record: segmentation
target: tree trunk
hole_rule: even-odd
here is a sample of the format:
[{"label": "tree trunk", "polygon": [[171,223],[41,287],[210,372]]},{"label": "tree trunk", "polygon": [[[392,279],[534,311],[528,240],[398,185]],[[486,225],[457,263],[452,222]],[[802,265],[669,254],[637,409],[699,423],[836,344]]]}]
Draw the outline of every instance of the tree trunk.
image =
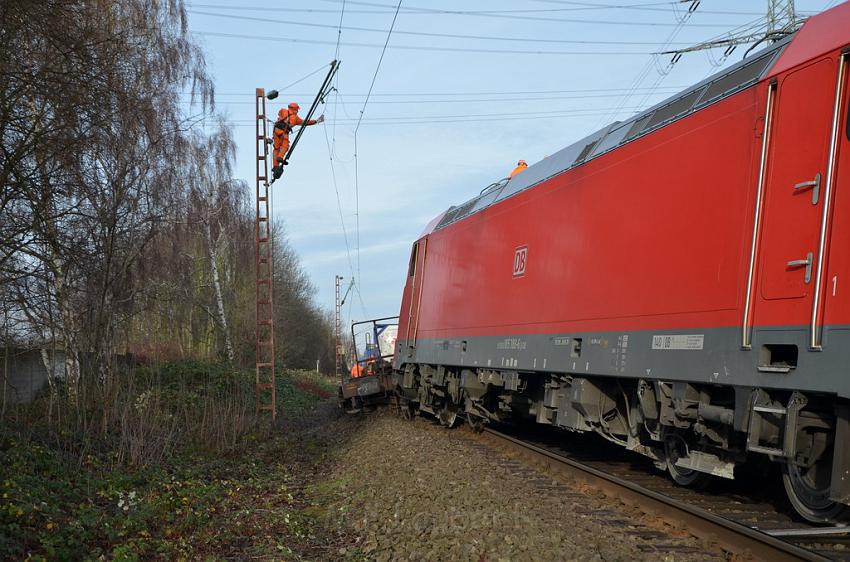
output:
[{"label": "tree trunk", "polygon": [[52,427],[52,416],[53,408],[56,396],[56,386],[54,378],[55,372],[55,353],[49,353],[46,347],[42,347],[40,350],[40,354],[42,362],[45,368],[49,389],[49,399],[47,419],[48,427]]},{"label": "tree trunk", "polygon": [[234,352],[228,329],[226,316],[217,261],[218,253],[217,243],[213,241],[210,223],[208,221],[205,225],[205,234],[208,256],[210,263],[212,278],[217,310],[218,322],[224,334],[226,355],[230,363],[234,363]]},{"label": "tree trunk", "polygon": [[76,405],[78,399],[81,374],[77,336],[77,324],[67,290],[67,283],[66,274],[63,266],[56,262],[53,277],[56,300],[59,308],[62,321],[61,328],[64,350],[65,379],[69,400]]}]

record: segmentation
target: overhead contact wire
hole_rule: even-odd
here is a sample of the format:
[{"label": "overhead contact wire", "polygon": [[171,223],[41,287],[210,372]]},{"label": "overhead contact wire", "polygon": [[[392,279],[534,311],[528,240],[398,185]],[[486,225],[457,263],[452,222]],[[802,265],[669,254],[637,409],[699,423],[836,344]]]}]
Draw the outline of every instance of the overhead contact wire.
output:
[{"label": "overhead contact wire", "polygon": [[384,58],[389,41],[392,35],[399,11],[403,0],[399,0],[384,44],[374,73],[356,125],[354,131],[354,153],[355,175],[355,208],[356,230],[357,285],[359,285],[361,271],[360,264],[360,240],[359,217],[359,175],[358,152],[358,131],[363,118],[364,113],[368,103]]},{"label": "overhead contact wire", "polygon": [[[352,285],[357,293],[363,315],[367,316],[361,292],[360,294],[358,283],[355,280],[355,274],[350,250],[350,246],[345,225],[341,202],[335,170],[334,159],[336,136],[337,113],[339,105],[339,72],[334,78],[334,91],[335,95],[334,114],[334,118],[332,132],[332,143],[328,142],[327,125],[325,122],[323,129],[328,150],[333,182],[337,201],[337,205],[346,246],[347,255],[352,282]],[[338,27],[337,43],[335,49],[335,60],[339,60],[340,44],[345,8],[345,2],[343,0]],[[351,302],[349,305],[349,323],[351,320]]]},{"label": "overhead contact wire", "polygon": [[332,176],[332,182],[334,187],[340,221],[344,239],[349,266],[350,273],[354,278],[354,272],[353,261],[351,256],[350,245],[345,224],[341,203],[341,197],[340,197],[331,148],[327,133],[327,126],[326,124],[322,127],[324,132],[329,155],[329,159]]},{"label": "overhead contact wire", "polygon": [[[463,11],[415,7],[409,6],[405,8],[405,13],[417,12],[431,14],[441,14],[485,17],[516,20],[575,23],[597,25],[612,25],[658,27],[676,27],[677,24],[662,22],[644,22],[627,20],[619,21],[542,17],[526,16],[514,14],[504,14],[485,12],[468,13]],[[376,7],[391,8],[391,5],[372,2],[367,2],[352,0],[347,0],[349,4]],[[729,27],[729,24],[696,24],[692,27]],[[343,0],[322,0],[325,2],[338,3]],[[671,2],[671,6],[679,3]]]},{"label": "overhead contact wire", "polygon": [[[492,41],[540,43],[571,44],[604,45],[654,45],[658,43],[649,41],[621,41],[558,39],[551,39],[524,37],[511,37],[439,33],[419,31],[394,31],[398,34],[415,36]],[[194,10],[189,10],[189,13],[230,19],[262,22],[318,28],[332,28],[338,30],[337,45],[336,49],[338,56],[340,37],[342,27],[324,24],[286,20],[271,20],[263,18],[230,14],[225,14]],[[383,29],[350,26],[343,29],[354,31],[384,33]],[[685,46],[691,43],[680,43]]]},{"label": "overhead contact wire", "polygon": [[[604,56],[640,56],[652,53],[635,51],[560,51],[538,50],[496,49],[449,47],[402,45],[394,45],[393,49],[420,51],[485,53],[490,54],[519,54],[565,56],[579,55]],[[335,45],[334,41],[317,40],[309,39],[229,33],[206,31],[193,31],[196,35],[216,37],[279,42],[327,45]],[[341,43],[342,46],[377,48],[382,47],[378,44],[368,43]]]},{"label": "overhead contact wire", "polygon": [[306,75],[287,85],[280,89],[280,91],[284,91],[300,83],[318,73],[323,70],[329,66],[329,64],[324,64],[315,70]]}]

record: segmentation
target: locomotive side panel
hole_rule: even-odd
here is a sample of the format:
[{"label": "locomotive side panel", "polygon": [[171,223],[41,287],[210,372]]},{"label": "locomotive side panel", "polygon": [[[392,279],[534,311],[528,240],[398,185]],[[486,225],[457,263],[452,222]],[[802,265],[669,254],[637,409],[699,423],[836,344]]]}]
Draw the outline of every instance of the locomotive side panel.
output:
[{"label": "locomotive side panel", "polygon": [[[697,380],[716,380],[717,372],[728,374],[730,364],[720,349],[728,349],[740,318],[741,284],[747,251],[745,240],[753,215],[754,170],[758,150],[757,125],[764,103],[754,88],[549,182],[429,236],[422,298],[415,361],[435,364],[507,367],[530,370],[579,371],[611,375],[626,373],[644,374],[647,367],[671,378],[682,378],[684,368],[697,369]],[[695,326],[700,328],[702,359],[680,354],[653,351],[652,337]],[[570,337],[586,339],[581,353],[571,348]],[[524,270],[514,271],[518,253],[525,253]]]},{"label": "locomotive side panel", "polygon": [[[633,329],[645,326],[716,326],[719,318],[727,319],[720,325],[734,325],[741,295],[739,289],[745,241],[752,214],[753,173],[759,103],[755,91],[750,90],[569,172],[430,236],[424,301],[433,305],[421,313],[420,337],[440,337],[460,332],[471,335],[515,333],[544,333],[554,325],[567,329],[586,326]],[[527,248],[525,269],[517,274],[513,268],[517,252]]]}]

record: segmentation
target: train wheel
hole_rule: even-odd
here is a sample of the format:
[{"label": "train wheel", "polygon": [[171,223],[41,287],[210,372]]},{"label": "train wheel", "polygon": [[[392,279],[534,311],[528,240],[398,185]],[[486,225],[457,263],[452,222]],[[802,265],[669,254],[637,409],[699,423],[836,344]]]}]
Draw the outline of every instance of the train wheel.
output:
[{"label": "train wheel", "polygon": [[467,423],[473,431],[477,433],[483,431],[486,421],[485,419],[468,412],[467,411],[466,418]]},{"label": "train wheel", "polygon": [[831,479],[832,455],[829,454],[810,467],[803,467],[789,463],[783,464],[783,484],[790,502],[799,515],[808,521],[816,523],[827,523],[846,522],[850,515],[850,507],[829,499],[829,491]]},{"label": "train wheel", "polygon": [[411,403],[400,404],[400,409],[401,415],[405,420],[410,421],[415,417],[416,413]]},{"label": "train wheel", "polygon": [[679,450],[684,442],[674,438],[665,440],[665,452],[667,468],[668,472],[676,484],[686,487],[695,488],[703,488],[709,484],[713,477],[706,473],[690,469],[683,468],[676,465],[676,461],[682,456],[683,451]]},{"label": "train wheel", "polygon": [[457,414],[457,407],[454,403],[449,403],[440,410],[438,414],[438,418],[443,425],[449,428],[455,427],[459,420],[459,416]]},{"label": "train wheel", "polygon": [[362,403],[358,397],[354,396],[349,399],[348,406],[346,409],[346,413],[351,414],[359,414],[362,410]]}]

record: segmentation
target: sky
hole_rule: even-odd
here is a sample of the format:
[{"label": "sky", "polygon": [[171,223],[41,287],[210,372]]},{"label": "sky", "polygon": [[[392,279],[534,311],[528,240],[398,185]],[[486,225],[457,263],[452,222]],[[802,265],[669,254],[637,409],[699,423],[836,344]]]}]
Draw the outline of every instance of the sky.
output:
[{"label": "sky", "polygon": [[[653,54],[686,47],[764,22],[767,0],[704,0],[689,14],[693,2],[640,0],[463,0],[403,0],[396,16],[397,0],[188,0],[189,30],[205,51],[208,68],[216,84],[216,111],[232,122],[238,147],[235,175],[247,181],[253,199],[255,180],[254,89],[280,90],[281,96],[267,105],[268,116],[291,101],[299,102],[304,117],[335,57],[341,61],[334,90],[317,113],[325,114],[325,123],[306,129],[282,179],[273,185],[271,216],[283,226],[316,290],[317,305],[333,310],[335,275],[344,276],[343,292],[353,277],[356,284],[343,309],[343,322],[398,315],[410,247],[431,219],[509,173],[520,158],[532,164],[613,121],[623,119],[662,100],[741,59],[747,47],[739,47],[726,58],[718,50],[687,53],[671,67],[671,56]],[[796,0],[797,15],[806,17],[840,2],[836,0]],[[187,111],[195,111],[186,96]]]}]

